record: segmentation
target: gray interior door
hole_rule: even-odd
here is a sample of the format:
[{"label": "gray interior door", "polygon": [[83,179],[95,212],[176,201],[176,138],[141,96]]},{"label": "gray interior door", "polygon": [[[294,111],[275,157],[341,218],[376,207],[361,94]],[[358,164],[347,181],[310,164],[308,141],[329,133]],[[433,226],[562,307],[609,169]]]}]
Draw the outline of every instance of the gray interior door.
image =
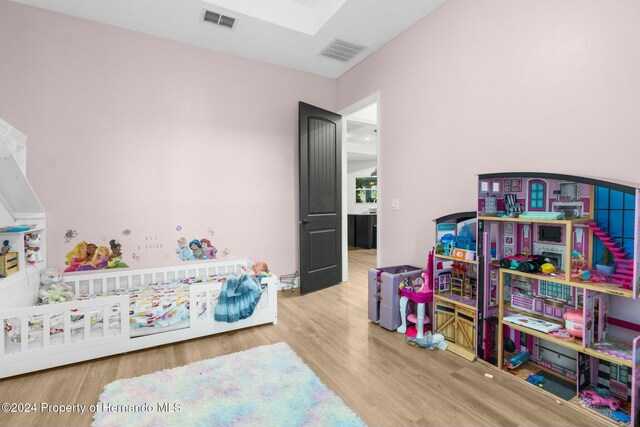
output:
[{"label": "gray interior door", "polygon": [[341,207],[341,116],[337,114],[300,102],[299,107],[299,181],[300,195],[299,199],[300,253],[300,288],[302,294],[326,288],[340,282],[342,271],[341,244],[342,240]]}]

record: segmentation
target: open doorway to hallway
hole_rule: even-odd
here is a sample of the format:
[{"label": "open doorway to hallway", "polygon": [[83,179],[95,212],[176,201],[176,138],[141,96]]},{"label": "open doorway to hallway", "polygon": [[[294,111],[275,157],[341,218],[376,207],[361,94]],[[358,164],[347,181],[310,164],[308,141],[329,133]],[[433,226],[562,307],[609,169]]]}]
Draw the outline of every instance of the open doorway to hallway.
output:
[{"label": "open doorway to hallway", "polygon": [[343,116],[343,122],[346,128],[346,198],[347,260],[347,265],[351,265],[354,257],[359,266],[365,268],[375,268],[378,243],[378,197],[379,193],[378,178],[378,103],[376,101]]}]

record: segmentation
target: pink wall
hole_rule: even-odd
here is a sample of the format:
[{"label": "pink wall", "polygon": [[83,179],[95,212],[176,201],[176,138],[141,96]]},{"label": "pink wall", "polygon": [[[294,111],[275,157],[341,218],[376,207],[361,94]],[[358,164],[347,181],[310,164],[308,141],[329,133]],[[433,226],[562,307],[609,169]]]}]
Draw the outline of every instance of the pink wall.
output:
[{"label": "pink wall", "polygon": [[[228,247],[231,256],[266,260],[276,273],[293,272],[298,264],[297,209],[297,107],[300,100],[329,109],[337,109],[337,81],[41,10],[0,0],[0,115],[28,136],[28,176],[48,215],[48,247],[50,264],[61,265],[65,253],[81,238],[101,245],[114,236],[121,241],[126,262],[135,267],[163,265],[179,263],[175,251],[177,237],[210,238],[221,252]],[[66,229],[76,229],[79,236],[70,243],[63,242]],[[132,230],[129,236],[122,235],[124,229]],[[135,261],[132,252],[141,257]]]},{"label": "pink wall", "polygon": [[[476,209],[477,174],[490,172],[535,171],[597,176],[640,182],[638,172],[640,121],[640,25],[640,2],[629,0],[610,2],[595,0],[534,1],[488,0],[480,2],[449,0],[433,13],[402,34],[338,80],[339,108],[344,108],[375,92],[380,91],[380,132],[381,240],[383,265],[402,263],[423,264],[435,235],[432,219],[452,212]],[[390,210],[391,199],[400,199],[401,211]]]}]

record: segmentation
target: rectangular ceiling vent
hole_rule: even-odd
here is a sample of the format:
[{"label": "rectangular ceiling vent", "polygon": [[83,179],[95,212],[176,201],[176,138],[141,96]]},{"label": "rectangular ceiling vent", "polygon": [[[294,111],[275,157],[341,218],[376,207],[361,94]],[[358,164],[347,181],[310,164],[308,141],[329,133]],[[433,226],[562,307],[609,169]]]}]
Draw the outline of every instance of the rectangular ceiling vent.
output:
[{"label": "rectangular ceiling vent", "polygon": [[204,17],[204,22],[209,22],[224,28],[233,29],[236,21],[236,18],[231,17],[223,15],[219,13],[207,10],[205,10]]},{"label": "rectangular ceiling vent", "polygon": [[357,41],[342,37],[335,37],[320,53],[320,55],[344,62],[348,62],[357,55],[364,50],[367,46]]}]

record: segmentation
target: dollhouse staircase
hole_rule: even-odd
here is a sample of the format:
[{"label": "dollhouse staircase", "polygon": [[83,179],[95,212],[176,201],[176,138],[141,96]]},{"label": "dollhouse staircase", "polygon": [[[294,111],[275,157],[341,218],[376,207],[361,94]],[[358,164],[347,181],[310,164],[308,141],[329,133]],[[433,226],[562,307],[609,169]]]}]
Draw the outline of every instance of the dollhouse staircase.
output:
[{"label": "dollhouse staircase", "polygon": [[609,250],[613,255],[614,259],[615,273],[612,282],[621,285],[626,289],[631,289],[633,278],[633,259],[626,258],[628,255],[620,245],[610,237],[608,232],[604,226],[596,222],[589,222],[589,227],[593,232]]}]

